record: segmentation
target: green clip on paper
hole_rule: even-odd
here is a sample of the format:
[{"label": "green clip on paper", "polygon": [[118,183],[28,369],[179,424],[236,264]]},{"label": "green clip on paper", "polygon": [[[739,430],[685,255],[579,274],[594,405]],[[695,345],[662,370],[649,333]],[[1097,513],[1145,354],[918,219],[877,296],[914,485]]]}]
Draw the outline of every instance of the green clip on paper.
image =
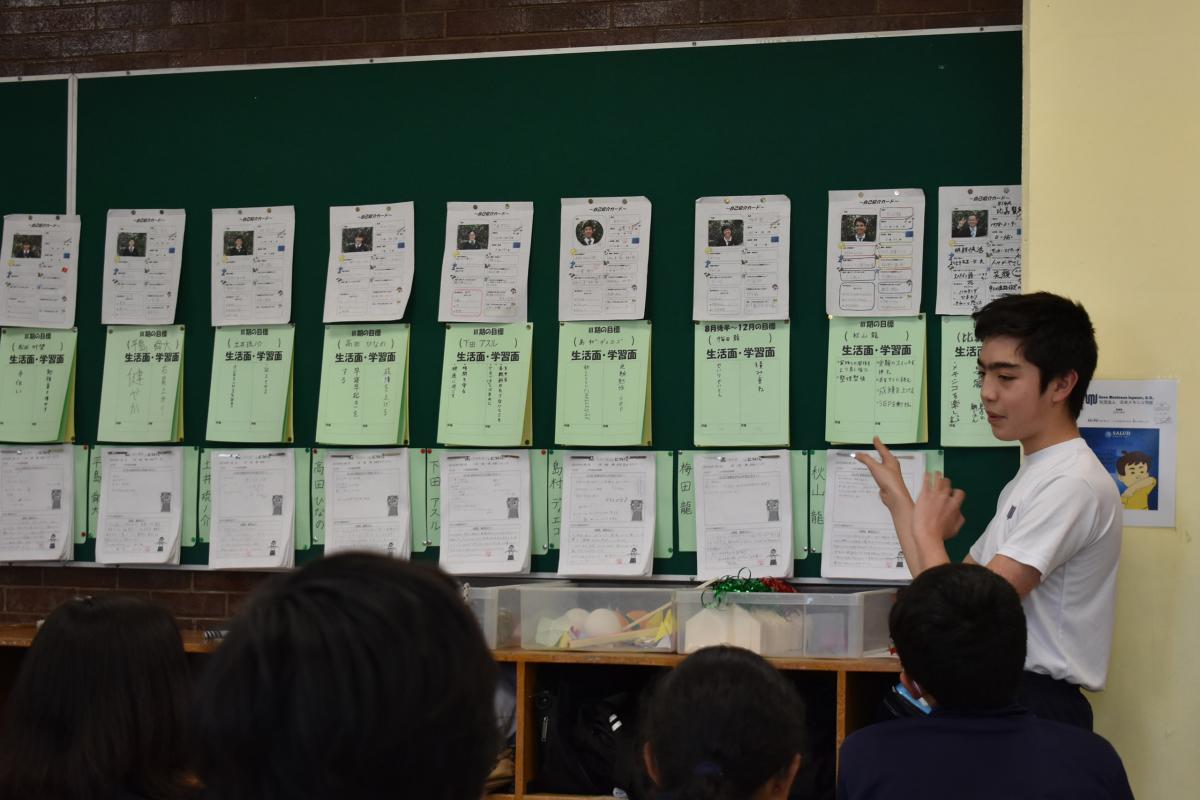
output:
[{"label": "green clip on paper", "polygon": [[828,364],[826,440],[830,442],[869,443],[876,435],[889,444],[928,441],[925,381],[925,317],[867,318],[833,318],[830,322]]},{"label": "green clip on paper", "polygon": [[184,339],[184,326],[109,326],[106,340],[98,435],[102,441],[130,443],[181,441],[183,436],[182,394]]},{"label": "green clip on paper", "polygon": [[74,441],[74,406],[75,362],[77,334],[75,329],[60,330],[42,329],[0,328],[0,441],[19,443],[42,443]]},{"label": "green clip on paper", "polygon": [[287,325],[229,326],[216,329],[206,439],[220,442],[271,443],[287,442],[293,440],[292,419],[292,391],[294,326]]},{"label": "green clip on paper", "polygon": [[981,346],[974,333],[974,321],[970,316],[942,317],[941,346],[941,423],[940,442],[944,446],[979,447],[1017,446],[1017,441],[1008,442],[997,439],[992,432],[980,396],[980,380],[978,376],[978,362]]},{"label": "green clip on paper", "polygon": [[316,438],[320,443],[342,445],[389,445],[406,444],[408,440],[408,362],[410,327],[407,323],[383,324],[349,324],[326,326],[322,363]]},{"label": "green clip on paper", "polygon": [[618,322],[560,322],[555,428],[555,441],[560,444],[614,446],[651,444],[651,397],[650,393],[651,341],[651,323],[647,321],[622,321]]},{"label": "green clip on paper", "polygon": [[472,323],[447,325],[444,355],[437,438],[442,444],[493,447],[528,446],[532,441],[531,385],[532,325],[528,323],[497,324]]},{"label": "green clip on paper", "polygon": [[789,351],[790,324],[786,321],[762,321],[758,322],[702,322],[695,325],[695,397],[694,442],[697,447],[726,446],[788,446],[790,438],[789,419]]}]

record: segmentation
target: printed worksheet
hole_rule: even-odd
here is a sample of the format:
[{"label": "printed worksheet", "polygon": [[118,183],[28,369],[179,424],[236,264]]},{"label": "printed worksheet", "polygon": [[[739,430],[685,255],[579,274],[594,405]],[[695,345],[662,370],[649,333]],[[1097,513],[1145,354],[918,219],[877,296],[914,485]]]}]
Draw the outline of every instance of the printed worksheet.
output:
[{"label": "printed worksheet", "polygon": [[713,320],[787,320],[789,310],[790,199],[782,194],[761,196],[703,197],[696,200],[693,297],[693,319],[698,321]]},{"label": "printed worksheet", "polygon": [[169,325],[174,322],[180,279],[186,216],[185,209],[148,210],[128,209],[112,209],[108,211],[104,255],[104,275],[102,297],[101,323],[109,325]]},{"label": "printed worksheet", "polygon": [[382,450],[330,450],[325,453],[324,513],[325,555],[341,551],[371,551],[392,557],[407,558],[411,555],[412,514],[410,505],[409,452],[406,448]]},{"label": "printed worksheet", "polygon": [[[821,576],[827,578],[909,580],[911,576],[902,551],[890,513],[880,498],[879,488],[867,467],[854,457],[854,451],[829,449],[826,454],[826,474],[823,546]],[[894,451],[899,461],[904,482],[913,498],[919,496],[925,470],[925,454],[920,451]]]},{"label": "printed worksheet", "polygon": [[1022,187],[1017,185],[966,187],[940,187],[938,209],[938,274],[936,313],[947,315],[969,315],[996,299],[1021,292],[1022,242]]},{"label": "printed worksheet", "polygon": [[72,448],[66,444],[46,447],[0,447],[0,561],[65,561],[73,558],[74,490],[74,459]]},{"label": "printed worksheet", "polygon": [[290,567],[294,564],[294,520],[296,495],[295,459],[291,450],[234,450],[209,450],[211,477],[211,518],[209,566],[214,569],[270,569]]},{"label": "printed worksheet", "polygon": [[829,191],[826,311],[832,316],[910,316],[918,314],[920,309],[925,198],[921,189],[888,189],[855,191]]},{"label": "printed worksheet", "polygon": [[1121,495],[1124,522],[1126,526],[1175,527],[1178,399],[1178,380],[1093,380],[1088,387],[1083,408],[1078,421],[1081,435],[1111,475]]},{"label": "printed worksheet", "polygon": [[792,509],[790,459],[787,450],[758,451],[698,452],[693,458],[696,498],[697,577],[703,579],[737,574],[746,568],[753,577],[790,577],[793,569]]},{"label": "printed worksheet", "polygon": [[4,217],[0,254],[5,263],[4,280],[0,284],[0,325],[65,329],[74,327],[79,264],[80,218],[76,215],[43,215],[11,214]]},{"label": "printed worksheet", "polygon": [[452,202],[447,204],[446,233],[442,268],[438,320],[445,322],[523,322],[527,321],[529,246],[532,238],[533,202],[514,202],[476,203]]},{"label": "printed worksheet", "polygon": [[108,448],[100,449],[102,477],[97,521],[96,560],[101,563],[179,564],[180,559],[180,540],[183,503],[183,448]]},{"label": "printed worksheet", "polygon": [[653,452],[569,451],[563,454],[562,513],[560,535],[559,573],[564,575],[605,576],[649,575],[652,571],[656,505],[656,460]]},{"label": "printed worksheet", "polygon": [[648,273],[651,215],[651,203],[645,196],[595,198],[562,198],[561,203],[559,297],[559,321],[639,320],[644,316]]},{"label": "printed worksheet", "polygon": [[293,205],[266,208],[214,209],[212,213],[212,237],[211,324],[215,326],[253,324],[288,323],[291,317],[292,267],[295,214]]},{"label": "printed worksheet", "polygon": [[414,204],[410,202],[374,205],[330,207],[330,246],[323,318],[325,322],[385,321],[402,319],[411,294],[415,262],[414,241]]},{"label": "printed worksheet", "polygon": [[529,450],[458,451],[448,450],[442,453],[440,461],[440,494],[439,505],[441,521],[440,566],[451,574],[478,573],[528,573],[531,561],[531,520],[532,512]]}]

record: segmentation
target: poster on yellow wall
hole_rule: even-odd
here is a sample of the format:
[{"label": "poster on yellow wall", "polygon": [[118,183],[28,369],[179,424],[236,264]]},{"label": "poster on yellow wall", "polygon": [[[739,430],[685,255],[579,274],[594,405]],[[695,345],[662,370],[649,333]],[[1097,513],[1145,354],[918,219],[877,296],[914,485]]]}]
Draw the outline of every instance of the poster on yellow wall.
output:
[{"label": "poster on yellow wall", "polygon": [[1093,380],[1088,388],[1079,421],[1081,434],[1113,479],[1121,495],[1125,526],[1175,527],[1177,380]]}]

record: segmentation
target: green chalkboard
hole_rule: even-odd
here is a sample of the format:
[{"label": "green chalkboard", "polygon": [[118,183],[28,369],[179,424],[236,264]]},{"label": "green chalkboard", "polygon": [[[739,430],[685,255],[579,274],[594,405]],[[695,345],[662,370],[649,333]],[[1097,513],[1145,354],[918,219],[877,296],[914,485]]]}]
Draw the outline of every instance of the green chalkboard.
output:
[{"label": "green chalkboard", "polygon": [[[208,322],[211,208],[295,204],[296,445],[312,445],[316,418],[329,205],[416,201],[416,278],[407,320],[411,322],[411,445],[434,447],[443,335],[436,318],[446,201],[530,200],[536,203],[530,283],[530,319],[535,325],[533,379],[534,447],[553,446],[557,328],[557,240],[560,197],[645,194],[653,204],[648,315],[653,321],[653,445],[660,450],[692,448],[691,248],[695,197],[707,195],[787,193],[793,206],[791,412],[792,448],[822,448],[827,335],[823,267],[828,189],[922,187],[928,202],[924,309],[933,308],[937,187],[1020,182],[1021,43],[1018,31],[511,57],[96,78],[80,80],[78,187],[85,259],[81,285],[77,429],[81,442],[95,441],[103,346],[99,320],[104,222],[108,208],[185,207],[188,217],[178,319],[188,327],[185,369],[186,443],[203,444],[213,334]],[[968,490],[968,525],[958,547],[977,537],[991,514],[995,496],[1017,468],[1012,450],[952,450],[946,468]],[[656,560],[656,573],[689,574],[695,557],[677,551],[671,559]],[[936,392],[939,327],[930,323],[930,391]],[[819,575],[820,558],[797,562],[798,575]],[[554,570],[556,552],[534,558],[535,571]]]},{"label": "green chalkboard", "polygon": [[0,152],[6,153],[0,176],[0,216],[16,213],[39,214],[66,214],[68,86],[66,79],[0,82],[0,106],[4,111],[5,125],[0,126]]}]

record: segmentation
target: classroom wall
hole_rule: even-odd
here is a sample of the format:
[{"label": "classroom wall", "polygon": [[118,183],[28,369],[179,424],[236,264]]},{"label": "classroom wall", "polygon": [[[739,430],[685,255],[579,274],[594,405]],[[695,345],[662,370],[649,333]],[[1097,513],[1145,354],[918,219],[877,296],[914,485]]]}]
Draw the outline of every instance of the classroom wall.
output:
[{"label": "classroom wall", "polygon": [[0,0],[0,76],[239,64],[292,62],[664,42],[1016,24],[1021,23],[1021,0],[661,0],[634,2],[579,0],[197,0],[141,2],[89,2],[85,0]]},{"label": "classroom wall", "polygon": [[1134,10],[1123,0],[1026,0],[1026,125],[1024,166],[1027,288],[1062,292],[1085,302],[1097,327],[1100,350],[1099,378],[1180,378],[1179,496],[1176,529],[1126,528],[1120,568],[1114,652],[1107,691],[1093,697],[1097,730],[1111,740],[1125,761],[1138,800],[1165,800],[1193,795],[1200,780],[1200,695],[1195,680],[1200,657],[1200,527],[1200,427],[1196,418],[1200,363],[1195,357],[1196,305],[1200,298],[1200,270],[1178,235],[1195,232],[1200,200],[1193,189],[1200,180],[1196,143],[1200,138],[1200,51],[1194,46],[1200,29],[1200,5],[1190,0],[1142,0]]}]

